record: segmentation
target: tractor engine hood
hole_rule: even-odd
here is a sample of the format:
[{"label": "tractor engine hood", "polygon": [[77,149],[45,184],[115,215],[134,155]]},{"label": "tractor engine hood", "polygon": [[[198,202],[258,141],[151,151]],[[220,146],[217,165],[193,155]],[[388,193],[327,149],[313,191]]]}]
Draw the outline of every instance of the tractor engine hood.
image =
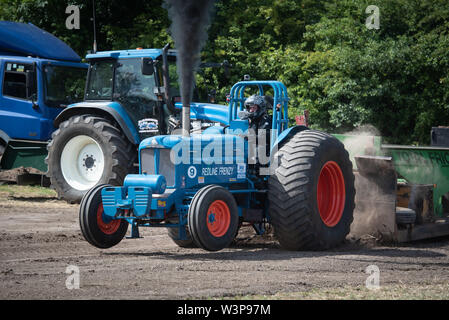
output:
[{"label": "tractor engine hood", "polygon": [[[164,158],[163,162],[164,167],[170,165],[166,162],[170,162],[171,166],[175,167],[179,164],[186,165],[212,166],[217,165],[233,165],[246,163],[248,156],[248,145],[243,137],[235,135],[225,134],[194,134],[188,137],[180,135],[160,136],[156,136],[145,139],[140,143],[139,150],[140,168],[142,172],[155,173],[154,167],[158,161],[157,159],[147,162],[149,153],[151,158],[164,153]],[[158,148],[160,151],[155,152]],[[165,150],[169,150],[167,154]],[[168,185],[172,185],[169,181]]]},{"label": "tractor engine hood", "polygon": [[144,177],[161,175],[165,177],[168,188],[194,188],[199,185],[204,185],[218,183],[237,183],[246,181],[248,150],[248,145],[242,136],[227,134],[193,134],[188,137],[180,135],[150,137],[141,142],[139,149],[139,161],[140,173]]},{"label": "tractor engine hood", "polygon": [[[190,107],[190,118],[193,120],[205,120],[213,122],[218,122],[224,125],[229,125],[229,107],[224,105],[204,103],[191,102]],[[178,109],[182,109],[182,103],[176,103],[175,106]]]}]

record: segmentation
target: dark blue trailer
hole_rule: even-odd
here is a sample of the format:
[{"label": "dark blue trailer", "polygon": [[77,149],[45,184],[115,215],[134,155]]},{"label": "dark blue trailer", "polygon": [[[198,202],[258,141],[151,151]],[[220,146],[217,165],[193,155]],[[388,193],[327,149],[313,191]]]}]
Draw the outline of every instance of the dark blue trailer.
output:
[{"label": "dark blue trailer", "polygon": [[87,70],[88,65],[81,62],[81,58],[66,44],[51,34],[31,24],[4,21],[0,21],[0,169],[11,169],[21,167],[31,167],[43,173],[48,170],[44,160],[47,153],[47,145],[55,128],[53,124],[54,119],[70,104],[83,100]]}]

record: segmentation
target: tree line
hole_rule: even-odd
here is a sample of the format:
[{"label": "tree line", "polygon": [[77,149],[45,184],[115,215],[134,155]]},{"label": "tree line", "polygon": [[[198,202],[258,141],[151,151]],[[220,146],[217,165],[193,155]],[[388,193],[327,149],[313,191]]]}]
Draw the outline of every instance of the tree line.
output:
[{"label": "tree line", "polygon": [[[289,114],[293,122],[295,115],[309,109],[311,127],[334,133],[348,132],[364,125],[372,125],[388,142],[406,144],[414,143],[429,144],[431,126],[449,126],[449,7],[446,0],[220,0],[216,2],[211,26],[208,31],[208,41],[202,53],[202,61],[219,62],[226,60],[232,65],[228,73],[223,69],[203,68],[196,77],[201,99],[206,99],[209,90],[216,89],[218,101],[223,102],[232,85],[248,74],[252,79],[281,81],[287,86],[291,100]],[[97,41],[99,50],[129,49],[138,47],[161,48],[167,43],[173,43],[169,31],[170,22],[162,0],[96,0]],[[30,22],[60,38],[72,47],[82,57],[93,47],[92,0],[0,0],[0,20]],[[66,8],[69,4],[80,7],[80,30],[66,29]],[[379,28],[367,28],[367,21],[371,15],[366,10],[372,4],[379,9]]]}]

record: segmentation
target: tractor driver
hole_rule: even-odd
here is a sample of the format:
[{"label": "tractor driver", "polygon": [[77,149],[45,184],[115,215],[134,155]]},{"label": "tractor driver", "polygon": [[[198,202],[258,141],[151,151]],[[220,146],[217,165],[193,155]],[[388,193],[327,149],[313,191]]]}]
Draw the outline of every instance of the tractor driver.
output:
[{"label": "tractor driver", "polygon": [[238,114],[241,120],[249,120],[249,129],[253,129],[256,134],[259,129],[270,130],[271,128],[271,118],[268,114],[267,109],[267,103],[264,97],[259,95],[253,95],[246,99],[244,105],[246,110]]},{"label": "tractor driver", "polygon": [[[245,110],[238,113],[241,120],[249,120],[249,132],[256,135],[257,150],[263,151],[259,149],[261,147],[261,143],[265,143],[265,152],[267,156],[269,155],[270,137],[270,130],[272,127],[272,120],[267,111],[268,107],[268,97],[264,97],[259,95],[253,95],[246,99],[244,104]],[[258,160],[261,160],[259,153]],[[264,138],[262,137],[264,132]]]}]

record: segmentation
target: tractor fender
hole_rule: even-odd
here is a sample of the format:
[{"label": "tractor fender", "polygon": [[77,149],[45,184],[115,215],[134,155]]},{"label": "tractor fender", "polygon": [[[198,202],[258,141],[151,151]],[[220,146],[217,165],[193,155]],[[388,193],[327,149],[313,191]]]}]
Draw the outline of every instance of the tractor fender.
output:
[{"label": "tractor fender", "polygon": [[270,154],[272,154],[276,147],[277,147],[278,150],[283,144],[289,140],[289,138],[297,133],[305,130],[309,130],[309,128],[305,126],[301,125],[296,125],[285,130],[279,135],[272,145]]},{"label": "tractor fender", "polygon": [[80,115],[91,114],[113,119],[119,126],[121,130],[130,142],[136,145],[140,144],[140,137],[132,121],[126,112],[120,104],[116,102],[83,102],[71,105],[61,112],[55,119],[53,123],[56,129],[64,121],[68,120],[71,116]]}]

